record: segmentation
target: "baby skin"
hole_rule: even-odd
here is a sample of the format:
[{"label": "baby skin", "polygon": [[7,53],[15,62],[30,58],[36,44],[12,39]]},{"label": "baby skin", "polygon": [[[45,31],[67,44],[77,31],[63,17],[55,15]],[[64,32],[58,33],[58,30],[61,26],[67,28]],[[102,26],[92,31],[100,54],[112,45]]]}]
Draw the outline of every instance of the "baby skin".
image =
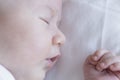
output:
[{"label": "baby skin", "polygon": [[109,52],[111,51],[103,50],[99,50],[97,51],[91,55],[87,57],[87,58],[84,64],[84,74],[85,80],[120,80],[120,56],[114,55],[116,54]]}]

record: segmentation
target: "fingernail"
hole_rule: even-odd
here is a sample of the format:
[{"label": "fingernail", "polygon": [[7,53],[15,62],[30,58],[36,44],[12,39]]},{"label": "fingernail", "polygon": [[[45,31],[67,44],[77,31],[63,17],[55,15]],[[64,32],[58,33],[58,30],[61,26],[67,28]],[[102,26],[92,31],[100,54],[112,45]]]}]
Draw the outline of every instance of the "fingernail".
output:
[{"label": "fingernail", "polygon": [[111,64],[110,69],[114,70],[114,66],[112,65]]},{"label": "fingernail", "polygon": [[96,70],[101,71],[101,68],[99,67],[96,68],[98,69]]},{"label": "fingernail", "polygon": [[98,57],[97,56],[93,56],[93,60],[96,61],[98,60]]},{"label": "fingernail", "polygon": [[103,68],[105,68],[105,63],[101,62],[103,63],[100,63],[100,66]]}]

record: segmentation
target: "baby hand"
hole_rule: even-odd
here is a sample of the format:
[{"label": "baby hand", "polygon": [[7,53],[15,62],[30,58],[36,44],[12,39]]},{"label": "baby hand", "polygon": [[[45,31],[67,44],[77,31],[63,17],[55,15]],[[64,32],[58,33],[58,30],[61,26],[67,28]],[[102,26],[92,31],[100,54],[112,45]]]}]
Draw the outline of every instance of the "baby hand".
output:
[{"label": "baby hand", "polygon": [[120,80],[120,56],[118,56],[106,50],[99,50],[97,51],[93,54],[88,57],[85,62],[84,67],[84,74],[85,80]]}]

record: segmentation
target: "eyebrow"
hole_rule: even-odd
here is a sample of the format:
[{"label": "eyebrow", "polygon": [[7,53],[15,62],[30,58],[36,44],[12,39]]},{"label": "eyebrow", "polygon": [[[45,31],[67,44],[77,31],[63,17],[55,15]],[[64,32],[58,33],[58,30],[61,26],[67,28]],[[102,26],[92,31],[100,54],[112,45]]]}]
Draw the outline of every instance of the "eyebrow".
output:
[{"label": "eyebrow", "polygon": [[[52,15],[52,17],[57,15],[57,10],[54,9],[49,6],[46,7],[51,11]],[[61,20],[62,19],[58,17],[57,24],[57,26],[60,24]]]},{"label": "eyebrow", "polygon": [[48,6],[47,7],[50,11],[52,14],[52,16],[55,16],[57,11],[58,10],[55,10],[52,8]]}]

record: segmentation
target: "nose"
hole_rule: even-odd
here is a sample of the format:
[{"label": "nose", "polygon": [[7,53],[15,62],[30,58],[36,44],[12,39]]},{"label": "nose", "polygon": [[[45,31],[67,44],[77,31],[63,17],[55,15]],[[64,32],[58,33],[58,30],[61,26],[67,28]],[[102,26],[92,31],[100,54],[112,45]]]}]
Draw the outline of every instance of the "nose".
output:
[{"label": "nose", "polygon": [[53,38],[53,44],[56,45],[60,46],[64,44],[66,40],[66,38],[64,34],[59,30],[57,30],[57,31]]}]

